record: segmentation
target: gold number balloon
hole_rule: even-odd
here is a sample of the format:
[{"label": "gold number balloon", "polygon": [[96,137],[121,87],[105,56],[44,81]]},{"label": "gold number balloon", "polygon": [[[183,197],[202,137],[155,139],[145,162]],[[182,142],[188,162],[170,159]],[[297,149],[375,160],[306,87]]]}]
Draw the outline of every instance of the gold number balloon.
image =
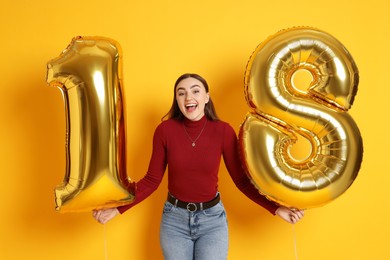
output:
[{"label": "gold number balloon", "polygon": [[121,75],[121,53],[119,44],[110,39],[99,37],[75,37],[69,45],[60,56],[48,62],[47,67],[47,81],[50,86],[59,87],[62,92],[65,105],[66,121],[66,170],[64,179],[62,184],[56,187],[55,194],[56,210],[63,212],[85,211],[107,207],[113,207],[131,203],[134,199],[134,186],[127,176],[126,169],[126,150],[124,100]]},{"label": "gold number balloon", "polygon": [[[355,179],[360,168],[363,154],[363,145],[358,127],[347,112],[352,105],[358,86],[358,70],[350,54],[340,42],[330,35],[314,28],[300,27],[280,31],[263,42],[256,48],[249,61],[245,75],[245,93],[247,102],[251,109],[240,128],[239,138],[241,155],[248,174],[260,192],[270,199],[282,205],[304,209],[323,205],[336,198],[348,189]],[[290,150],[299,137],[311,143],[311,151],[307,158],[295,159]],[[313,78],[307,91],[298,90],[293,79],[297,72],[304,70],[309,72]]]}]

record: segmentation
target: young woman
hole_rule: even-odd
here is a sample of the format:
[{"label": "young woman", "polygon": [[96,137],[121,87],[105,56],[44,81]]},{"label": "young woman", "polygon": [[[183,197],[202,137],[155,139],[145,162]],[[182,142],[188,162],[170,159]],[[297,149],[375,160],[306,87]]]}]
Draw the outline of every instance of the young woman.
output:
[{"label": "young woman", "polygon": [[117,215],[124,212],[145,199],[157,189],[162,180],[165,170],[168,165],[168,197],[164,207],[161,224],[160,237],[164,258],[168,260],[203,259],[217,260],[227,258],[228,246],[228,229],[225,211],[218,190],[218,171],[222,156],[228,171],[236,186],[249,198],[275,215],[279,216],[286,221],[294,224],[303,217],[303,211],[280,206],[262,196],[251,182],[245,173],[239,158],[237,137],[232,127],[228,124],[218,119],[213,103],[209,95],[209,88],[207,82],[200,76],[196,74],[184,74],[177,79],[174,88],[174,96],[172,106],[167,115],[168,119],[160,123],[156,128],[153,139],[153,150],[147,174],[136,184],[136,194],[134,203],[123,207],[94,211],[93,216],[99,222],[104,224]]}]

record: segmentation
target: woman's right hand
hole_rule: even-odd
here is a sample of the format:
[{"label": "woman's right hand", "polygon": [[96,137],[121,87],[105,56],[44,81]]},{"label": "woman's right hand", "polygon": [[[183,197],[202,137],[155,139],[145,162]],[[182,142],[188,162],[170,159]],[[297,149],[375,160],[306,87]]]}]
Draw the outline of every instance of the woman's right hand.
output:
[{"label": "woman's right hand", "polygon": [[99,223],[104,224],[111,220],[112,219],[117,215],[120,214],[120,213],[117,208],[106,208],[108,209],[93,210],[92,214],[93,216]]},{"label": "woman's right hand", "polygon": [[292,208],[288,208],[283,206],[281,206],[276,210],[275,214],[277,215],[289,223],[294,224],[296,223],[303,218],[304,214],[304,212],[305,211]]}]

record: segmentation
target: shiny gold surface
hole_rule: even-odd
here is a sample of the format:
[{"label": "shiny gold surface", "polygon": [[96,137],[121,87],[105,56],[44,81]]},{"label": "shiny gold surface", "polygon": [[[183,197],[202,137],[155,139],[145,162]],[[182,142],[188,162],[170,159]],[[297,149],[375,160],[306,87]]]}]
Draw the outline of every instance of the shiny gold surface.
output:
[{"label": "shiny gold surface", "polygon": [[[351,106],[357,92],[358,78],[358,70],[351,56],[342,44],[327,33],[308,27],[300,27],[281,31],[270,37],[258,46],[249,60],[245,77],[245,93],[248,104],[252,109],[241,126],[239,136],[241,155],[249,175],[262,194],[283,205],[304,209],[323,205],[336,198],[350,187],[357,175],[362,161],[363,145],[359,129],[347,112]],[[295,159],[289,151],[297,140],[298,136],[307,139],[311,145],[310,155],[303,159]],[[294,74],[302,70],[310,72],[312,80],[306,91],[294,86]]]},{"label": "shiny gold surface", "polygon": [[63,212],[82,211],[124,205],[132,202],[134,198],[134,188],[127,176],[126,169],[126,146],[124,109],[125,105],[122,86],[121,69],[121,51],[118,43],[110,39],[99,37],[75,37],[59,57],[47,62],[47,83],[51,86],[60,88],[62,92],[65,106],[66,124],[66,165],[65,176],[62,184],[55,188],[55,194],[56,210]]}]

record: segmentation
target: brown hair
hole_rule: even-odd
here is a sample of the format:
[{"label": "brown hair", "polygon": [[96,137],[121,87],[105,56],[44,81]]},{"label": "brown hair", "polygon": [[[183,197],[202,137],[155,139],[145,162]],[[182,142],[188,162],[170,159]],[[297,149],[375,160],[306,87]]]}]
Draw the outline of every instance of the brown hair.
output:
[{"label": "brown hair", "polygon": [[[166,117],[168,119],[172,119],[183,120],[184,116],[180,110],[177,103],[176,98],[176,88],[179,83],[183,80],[189,78],[194,78],[200,81],[203,85],[205,87],[206,93],[209,93],[209,87],[205,79],[199,75],[197,74],[191,73],[187,73],[182,75],[177,79],[173,90],[174,90],[173,101],[170,109],[168,112],[162,119],[163,121]],[[208,119],[212,121],[214,121],[219,120],[213,103],[210,96],[208,103],[205,106],[205,114]]]}]

